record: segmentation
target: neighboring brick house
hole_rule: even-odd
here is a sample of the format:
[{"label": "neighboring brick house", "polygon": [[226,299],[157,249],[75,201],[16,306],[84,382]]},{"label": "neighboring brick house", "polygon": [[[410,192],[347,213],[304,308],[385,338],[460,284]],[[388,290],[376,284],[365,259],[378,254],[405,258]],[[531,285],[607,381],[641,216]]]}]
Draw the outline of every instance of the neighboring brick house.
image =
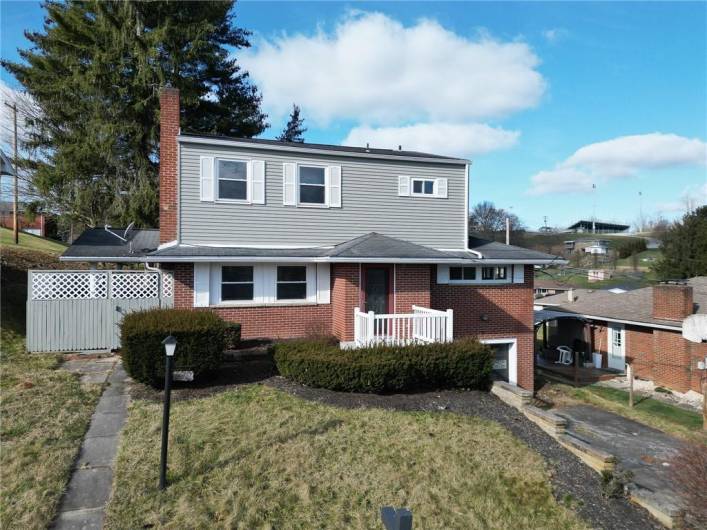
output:
[{"label": "neighboring brick house", "polygon": [[[666,387],[680,392],[693,391],[702,392],[702,383],[707,374],[697,366],[707,357],[707,342],[693,342],[682,337],[685,319],[693,315],[707,315],[707,277],[697,277],[685,281],[662,284],[617,294],[604,290],[593,290],[581,289],[536,300],[535,305],[542,307],[546,322],[550,317],[548,311],[576,315],[589,324],[589,350],[603,353],[603,368],[623,371],[626,363],[631,363],[638,377],[653,381],[656,385]],[[578,336],[583,326],[573,326],[570,320],[556,320],[558,327],[573,328]]]},{"label": "neighboring brick house", "polygon": [[496,348],[498,375],[525,388],[533,390],[533,266],[556,262],[556,256],[468,237],[468,160],[415,152],[205,136],[179,132],[179,92],[168,88],[161,96],[160,193],[160,233],[134,230],[123,250],[116,249],[117,239],[101,229],[87,230],[64,255],[62,260],[154,263],[174,274],[174,307],[209,309],[227,320],[241,323],[243,337],[283,339],[330,333],[347,346],[390,341],[437,341],[473,335]]}]

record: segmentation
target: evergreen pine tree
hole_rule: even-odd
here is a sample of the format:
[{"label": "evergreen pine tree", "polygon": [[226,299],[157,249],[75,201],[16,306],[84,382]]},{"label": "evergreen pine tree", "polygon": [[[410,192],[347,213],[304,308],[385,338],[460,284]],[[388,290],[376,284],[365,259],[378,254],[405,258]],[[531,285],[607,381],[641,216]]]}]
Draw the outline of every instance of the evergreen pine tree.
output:
[{"label": "evergreen pine tree", "polygon": [[300,117],[300,107],[293,103],[293,109],[290,115],[288,122],[282,132],[277,138],[277,140],[285,142],[304,142],[304,138],[303,133],[307,131],[307,128],[303,127],[304,119]]},{"label": "evergreen pine tree", "polygon": [[664,234],[662,244],[662,257],[654,267],[660,279],[683,279],[698,276],[707,276],[707,206],[703,206],[686,214],[681,221],[674,223]]},{"label": "evergreen pine tree", "polygon": [[249,32],[234,26],[233,1],[176,2],[102,1],[98,0],[62,2],[51,0],[44,4],[46,13],[43,31],[26,33],[33,47],[20,52],[23,63],[2,62],[3,66],[17,78],[41,109],[29,146],[42,154],[31,163],[34,174],[34,184],[43,197],[45,209],[92,227],[106,223],[122,226],[134,220],[139,226],[155,226],[158,217],[159,93],[161,87],[170,86],[180,89],[182,109],[181,123],[184,130],[248,137],[261,133],[268,126],[260,109],[261,97],[245,71],[241,71],[230,50],[249,46]]}]

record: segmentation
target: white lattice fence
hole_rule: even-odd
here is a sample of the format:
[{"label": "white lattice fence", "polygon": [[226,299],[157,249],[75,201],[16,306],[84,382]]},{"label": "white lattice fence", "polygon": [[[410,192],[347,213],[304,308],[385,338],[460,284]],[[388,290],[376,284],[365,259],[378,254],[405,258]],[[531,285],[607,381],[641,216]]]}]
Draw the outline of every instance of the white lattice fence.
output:
[{"label": "white lattice fence", "polygon": [[71,272],[63,271],[59,272],[51,271],[44,272],[35,271],[31,272],[31,300],[85,299],[98,299],[107,298],[108,272]]},{"label": "white lattice fence", "polygon": [[111,276],[111,298],[120,299],[153,298],[159,297],[159,273],[153,272],[144,273],[140,272],[113,272]]},{"label": "white lattice fence", "polygon": [[172,275],[168,273],[133,271],[31,271],[31,284],[30,300],[71,300],[94,299],[133,299],[156,298],[172,298],[174,289],[174,284]]}]

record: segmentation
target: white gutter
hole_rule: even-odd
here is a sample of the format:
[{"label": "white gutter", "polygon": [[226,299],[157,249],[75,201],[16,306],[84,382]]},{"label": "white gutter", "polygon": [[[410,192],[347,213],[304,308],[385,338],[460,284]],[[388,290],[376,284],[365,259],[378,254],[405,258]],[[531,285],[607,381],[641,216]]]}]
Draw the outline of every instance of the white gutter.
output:
[{"label": "white gutter", "polygon": [[59,257],[60,261],[73,262],[129,262],[142,263],[146,262],[159,263],[196,262],[258,262],[265,263],[288,262],[327,263],[390,263],[413,264],[486,264],[490,265],[519,264],[525,264],[532,265],[553,263],[553,260],[506,260],[443,258],[399,258],[333,257],[324,256],[312,257],[285,256],[281,257],[245,256],[152,256],[148,255],[137,257],[99,257],[95,256],[77,257]]},{"label": "white gutter", "polygon": [[178,143],[189,143],[209,145],[218,145],[260,150],[271,150],[293,152],[309,154],[319,154],[342,157],[373,158],[391,160],[409,161],[444,164],[451,165],[465,165],[470,161],[463,159],[435,158],[420,157],[397,155],[389,155],[374,153],[351,152],[338,150],[324,149],[313,147],[293,147],[286,145],[262,144],[232,139],[183,136],[177,136]]}]

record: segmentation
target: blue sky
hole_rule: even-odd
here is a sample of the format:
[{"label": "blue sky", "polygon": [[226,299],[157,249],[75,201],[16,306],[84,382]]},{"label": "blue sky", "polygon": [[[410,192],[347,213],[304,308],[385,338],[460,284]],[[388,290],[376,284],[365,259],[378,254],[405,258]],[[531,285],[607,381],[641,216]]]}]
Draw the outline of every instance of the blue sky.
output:
[{"label": "blue sky", "polygon": [[[538,228],[546,215],[551,226],[564,226],[579,218],[593,215],[592,184],[596,184],[596,217],[632,223],[639,217],[639,191],[644,214],[681,215],[686,200],[704,204],[706,196],[705,143],[707,139],[707,3],[584,3],[495,3],[241,2],[236,6],[237,24],[254,32],[251,50],[237,55],[263,93],[263,104],[273,126],[263,136],[276,136],[293,101],[301,105],[309,130],[305,136],[309,142],[362,144],[368,141],[373,146],[428,150],[472,159],[470,204],[487,199],[518,214],[530,228]],[[24,46],[23,29],[40,29],[43,15],[37,2],[2,2],[2,57],[16,59],[16,48]],[[3,71],[2,81],[16,88],[16,83]]]}]

